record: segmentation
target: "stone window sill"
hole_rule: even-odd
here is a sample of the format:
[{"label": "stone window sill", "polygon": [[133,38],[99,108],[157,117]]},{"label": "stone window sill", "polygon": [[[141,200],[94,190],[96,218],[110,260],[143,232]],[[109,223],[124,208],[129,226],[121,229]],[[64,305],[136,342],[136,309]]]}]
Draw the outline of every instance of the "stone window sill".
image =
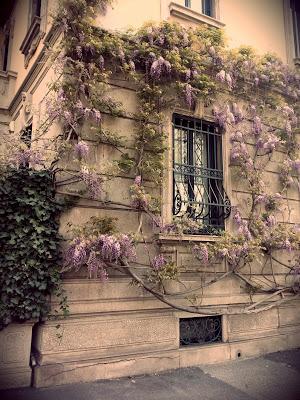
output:
[{"label": "stone window sill", "polygon": [[214,242],[219,241],[221,237],[220,236],[212,235],[178,235],[174,234],[172,235],[170,234],[166,235],[162,234],[158,234],[158,240],[163,244],[179,244],[179,242],[187,243],[188,242]]},{"label": "stone window sill", "polygon": [[217,28],[221,28],[225,26],[226,25],[222,22],[216,19],[200,13],[191,9],[178,4],[173,2],[171,2],[169,6],[171,16],[172,15],[188,21],[196,23],[204,23],[210,26],[216,27]]},{"label": "stone window sill", "polygon": [[25,67],[27,67],[30,60],[36,50],[39,43],[42,37],[41,26],[41,18],[37,16],[35,16],[22,43],[20,49],[20,50],[25,57]]}]

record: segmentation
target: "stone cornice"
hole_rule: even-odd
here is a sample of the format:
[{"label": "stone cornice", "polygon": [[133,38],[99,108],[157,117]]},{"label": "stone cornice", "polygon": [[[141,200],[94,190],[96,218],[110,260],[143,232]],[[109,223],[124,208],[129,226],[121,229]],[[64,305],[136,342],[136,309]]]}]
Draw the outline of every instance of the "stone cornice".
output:
[{"label": "stone cornice", "polygon": [[196,11],[173,2],[171,2],[169,6],[171,16],[172,15],[188,21],[196,23],[204,23],[210,26],[213,26],[217,28],[221,28],[225,26],[226,25],[222,22],[216,19],[200,13]]}]

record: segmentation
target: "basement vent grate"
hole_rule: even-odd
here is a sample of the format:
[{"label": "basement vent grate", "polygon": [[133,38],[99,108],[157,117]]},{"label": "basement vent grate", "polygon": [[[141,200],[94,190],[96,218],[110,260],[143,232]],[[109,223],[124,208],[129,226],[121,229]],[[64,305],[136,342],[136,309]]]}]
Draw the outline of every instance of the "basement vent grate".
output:
[{"label": "basement vent grate", "polygon": [[222,340],[222,320],[221,316],[207,317],[183,318],[179,320],[180,328],[180,346],[197,345],[219,342],[223,341]]}]

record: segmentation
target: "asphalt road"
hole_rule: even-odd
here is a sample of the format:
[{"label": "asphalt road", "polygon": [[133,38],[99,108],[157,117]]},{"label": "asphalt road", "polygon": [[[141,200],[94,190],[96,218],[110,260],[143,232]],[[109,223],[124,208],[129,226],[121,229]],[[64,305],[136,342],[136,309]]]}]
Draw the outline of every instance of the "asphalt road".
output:
[{"label": "asphalt road", "polygon": [[158,374],[133,377],[79,384],[67,385],[50,388],[37,389],[29,388],[0,391],[0,400],[144,400],[273,400],[300,400],[300,349],[282,352],[274,353],[259,358],[233,361],[214,365],[202,365],[198,367],[186,368]]}]

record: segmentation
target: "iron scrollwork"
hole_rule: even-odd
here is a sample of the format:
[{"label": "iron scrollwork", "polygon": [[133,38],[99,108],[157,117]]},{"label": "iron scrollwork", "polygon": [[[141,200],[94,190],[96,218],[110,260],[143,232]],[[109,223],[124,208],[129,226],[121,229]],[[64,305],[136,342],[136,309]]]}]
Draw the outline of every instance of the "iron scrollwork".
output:
[{"label": "iron scrollwork", "polygon": [[221,316],[205,317],[188,318],[180,319],[180,345],[182,346],[213,343],[222,341],[222,325]]},{"label": "iron scrollwork", "polygon": [[184,118],[180,116],[175,116],[174,120],[173,177],[173,215],[178,218],[187,217],[199,223],[199,230],[185,233],[200,234],[216,234],[224,229],[224,220],[230,215],[231,209],[230,201],[223,187],[222,154],[222,138],[220,133],[216,132],[214,125],[201,120],[189,118]]}]

